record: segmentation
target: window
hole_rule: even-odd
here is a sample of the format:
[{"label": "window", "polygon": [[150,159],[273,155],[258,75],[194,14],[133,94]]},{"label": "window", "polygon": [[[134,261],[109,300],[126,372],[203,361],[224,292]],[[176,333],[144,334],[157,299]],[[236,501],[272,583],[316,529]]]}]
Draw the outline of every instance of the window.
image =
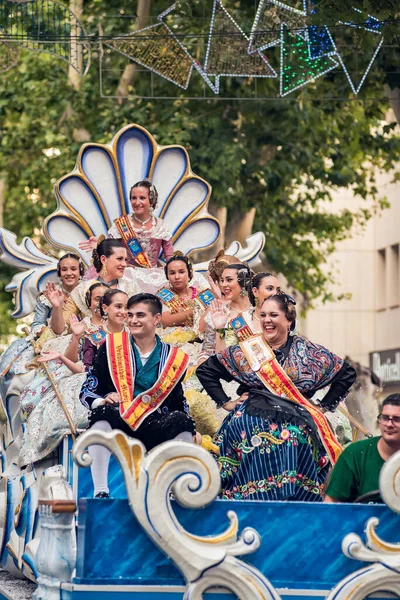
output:
[{"label": "window", "polygon": [[400,303],[400,273],[399,250],[399,244],[390,246],[387,250],[387,265],[388,275],[387,279],[388,289],[388,303],[390,307],[397,307]]},{"label": "window", "polygon": [[386,309],[387,305],[386,282],[386,249],[382,249],[378,251],[377,260],[377,275],[376,279],[377,283],[377,309],[382,310]]}]

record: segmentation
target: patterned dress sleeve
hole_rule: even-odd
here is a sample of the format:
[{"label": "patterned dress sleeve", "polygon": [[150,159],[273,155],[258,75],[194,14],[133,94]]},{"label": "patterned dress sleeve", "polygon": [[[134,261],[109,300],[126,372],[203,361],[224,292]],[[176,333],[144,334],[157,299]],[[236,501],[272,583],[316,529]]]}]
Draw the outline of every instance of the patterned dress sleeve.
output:
[{"label": "patterned dress sleeve", "polygon": [[121,237],[117,227],[114,223],[108,231],[108,235],[107,233],[108,238],[117,239],[118,239]]},{"label": "patterned dress sleeve", "polygon": [[48,320],[51,314],[51,307],[50,307],[39,299],[38,300],[35,309],[33,321],[31,325],[31,333],[35,336],[40,334],[43,328],[48,325]]},{"label": "patterned dress sleeve", "polygon": [[94,401],[105,397],[116,390],[112,382],[108,367],[108,363],[105,344],[103,344],[98,351],[93,365],[89,368],[87,377],[81,389],[80,396],[80,400],[86,408],[91,409],[92,405]]},{"label": "patterned dress sleeve", "polygon": [[171,240],[162,239],[161,244],[162,242],[162,247],[164,256],[166,261],[173,256],[174,252],[174,248],[172,243]]},{"label": "patterned dress sleeve", "polygon": [[91,340],[86,337],[83,344],[82,355],[82,361],[87,372],[91,366],[92,366],[95,358],[97,348],[91,341]]}]

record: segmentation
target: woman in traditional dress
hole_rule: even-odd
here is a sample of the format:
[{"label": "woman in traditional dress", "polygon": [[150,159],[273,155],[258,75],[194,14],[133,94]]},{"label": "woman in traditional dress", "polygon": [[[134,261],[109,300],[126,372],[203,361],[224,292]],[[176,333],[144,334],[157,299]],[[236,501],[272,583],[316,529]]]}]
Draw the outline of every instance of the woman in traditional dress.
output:
[{"label": "woman in traditional dress", "polygon": [[[34,346],[42,348],[45,344],[50,345],[54,342],[54,334],[47,328],[52,308],[47,296],[48,291],[54,288],[55,284],[48,284],[46,290],[38,296],[30,334],[24,338],[15,340],[3,354],[0,363],[0,395],[4,399],[9,427],[6,428],[7,445],[13,440],[20,427],[19,395],[23,388],[35,377],[35,370],[26,368],[35,357]],[[84,267],[77,255],[67,253],[59,259],[57,267],[59,282],[56,286],[59,290],[60,304],[64,304],[84,273]]]},{"label": "woman in traditional dress", "polygon": [[[98,349],[105,340],[108,333],[117,333],[123,330],[126,318],[127,294],[117,289],[110,290],[96,282],[87,288],[86,300],[92,316],[79,321],[75,315],[71,316],[71,335],[59,337],[61,350],[50,352],[43,352],[38,361],[47,363],[58,393],[62,397],[76,429],[87,427],[87,411],[80,402],[79,397],[80,390],[86,378],[86,371],[90,367]],[[24,466],[42,459],[58,446],[64,435],[71,432],[54,386],[49,380],[47,373],[43,372],[36,376],[32,383],[26,387],[21,395],[21,410],[26,421],[23,425],[23,437],[19,457],[19,465]]]},{"label": "woman in traditional dress", "polygon": [[176,252],[167,262],[164,271],[169,284],[159,289],[156,294],[160,299],[163,305],[162,322],[163,330],[160,335],[163,341],[180,347],[185,345],[184,351],[192,358],[191,364],[197,364],[197,358],[201,345],[195,341],[200,342],[199,321],[202,314],[215,298],[209,288],[201,290],[189,284],[193,277],[193,266],[189,259],[180,252]]},{"label": "woman in traditional dress", "polygon": [[59,291],[54,286],[48,293],[48,298],[53,307],[50,325],[54,332],[59,335],[65,331],[69,318],[72,314],[76,314],[80,319],[90,315],[90,310],[87,306],[85,299],[85,295],[88,288],[92,283],[99,282],[110,288],[115,288],[127,293],[128,297],[132,296],[140,291],[135,282],[124,277],[127,258],[127,252],[125,247],[121,240],[114,239],[103,239],[93,252],[93,265],[97,273],[97,277],[88,281],[84,281],[74,289],[64,307]]},{"label": "woman in traditional dress", "polygon": [[[218,459],[222,479],[221,497],[229,499],[289,500],[321,501],[330,462],[334,463],[341,450],[320,408],[333,410],[346,395],[356,376],[354,369],[344,361],[323,347],[291,333],[291,324],[296,320],[296,312],[291,298],[281,293],[268,297],[262,305],[260,314],[262,331],[210,358],[197,369],[197,375],[205,389],[218,405],[223,406],[229,413],[215,439],[220,451]],[[237,381],[240,385],[236,399],[229,398],[223,389],[220,380]],[[315,392],[328,386],[329,390],[318,408],[309,400]]]},{"label": "woman in traditional dress", "polygon": [[216,352],[220,352],[225,348],[238,342],[242,329],[249,333],[255,333],[261,331],[260,320],[260,303],[266,298],[280,290],[278,278],[270,273],[261,273],[254,275],[247,265],[238,263],[225,266],[220,277],[220,287],[224,298],[217,298],[211,303],[209,311],[204,319],[210,330],[205,332],[203,348],[201,355],[202,360]]},{"label": "woman in traditional dress", "polygon": [[[126,277],[136,280],[140,286],[141,290],[153,293],[165,282],[163,271],[159,267],[158,259],[161,253],[167,261],[173,254],[174,250],[170,232],[162,219],[153,215],[158,199],[158,194],[156,188],[147,178],[134,184],[130,191],[130,198],[132,213],[116,218],[112,226],[108,231],[108,238],[121,239],[127,251],[127,258],[128,266],[144,268],[147,272],[130,268],[126,271]],[[83,250],[88,251],[93,249],[97,242],[96,237],[91,237],[78,246]]]},{"label": "woman in traditional dress", "polygon": [[[189,259],[178,251],[167,262],[165,268],[165,274],[170,284],[159,289],[156,294],[163,304],[162,322],[163,328],[159,334],[163,342],[180,347],[190,358],[189,367],[197,365],[198,358],[202,347],[199,329],[199,321],[201,316],[210,304],[214,298],[210,289],[200,290],[190,285],[193,275],[193,267]],[[199,393],[200,384],[190,368],[189,369],[183,386],[186,399],[190,409],[190,413],[196,424],[196,430],[202,434],[212,435],[217,431],[219,424],[215,409],[215,405],[207,396]]]}]

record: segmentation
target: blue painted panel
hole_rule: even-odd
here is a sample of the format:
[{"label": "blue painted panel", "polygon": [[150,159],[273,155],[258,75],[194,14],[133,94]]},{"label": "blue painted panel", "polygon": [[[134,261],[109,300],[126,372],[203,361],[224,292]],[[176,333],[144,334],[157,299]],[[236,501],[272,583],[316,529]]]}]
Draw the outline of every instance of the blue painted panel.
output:
[{"label": "blue painted panel", "polygon": [[[84,589],[62,590],[61,595],[61,600],[139,600],[182,600],[184,591],[184,587],[178,591],[172,591],[167,588],[160,588],[160,590],[154,590],[154,588],[150,591],[145,588],[141,589],[135,588],[128,590],[121,587],[121,591],[103,589],[93,586],[92,589]],[[279,590],[282,599],[293,600],[324,600],[324,592],[317,596],[313,593],[304,592],[296,594],[295,591],[287,590],[283,591]],[[217,592],[207,593],[207,591],[204,595],[205,600],[235,600],[237,597],[230,593],[223,592],[219,593]],[[387,600],[387,596],[385,599],[381,598],[375,598],[375,600]]]},{"label": "blue painted panel", "polygon": [[[241,531],[247,526],[254,526],[262,536],[262,547],[255,553],[242,559],[254,565],[269,578],[275,587],[302,589],[330,589],[345,576],[361,567],[362,563],[345,558],[341,550],[342,539],[347,533],[354,532],[362,536],[367,519],[376,515],[381,521],[377,532],[385,541],[400,542],[400,518],[383,505],[315,504],[290,502],[224,501],[220,500],[203,510],[187,510],[174,503],[178,521],[191,533],[201,535],[218,533],[225,529],[228,523],[226,513],[230,510],[237,511]],[[139,584],[180,585],[184,581],[170,560],[159,551],[142,531],[125,500],[85,500],[81,500],[81,514],[78,537],[77,583]]]},{"label": "blue painted panel", "polygon": [[[108,483],[111,496],[118,499],[127,499],[126,487],[119,463],[112,454],[110,461],[109,468]],[[85,469],[78,469],[78,498],[93,498],[93,485],[90,468]]]}]

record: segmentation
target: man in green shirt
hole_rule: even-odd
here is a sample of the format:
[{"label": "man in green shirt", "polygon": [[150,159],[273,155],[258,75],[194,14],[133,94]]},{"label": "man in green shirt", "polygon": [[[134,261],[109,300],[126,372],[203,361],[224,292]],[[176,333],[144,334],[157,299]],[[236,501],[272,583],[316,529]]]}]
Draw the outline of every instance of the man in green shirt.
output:
[{"label": "man in green shirt", "polygon": [[359,497],[369,492],[379,490],[379,479],[380,471],[385,461],[397,451],[400,450],[400,394],[391,394],[383,401],[381,413],[378,418],[382,435],[353,443],[346,447],[340,456],[332,472],[328,485],[324,502],[353,502]]}]

